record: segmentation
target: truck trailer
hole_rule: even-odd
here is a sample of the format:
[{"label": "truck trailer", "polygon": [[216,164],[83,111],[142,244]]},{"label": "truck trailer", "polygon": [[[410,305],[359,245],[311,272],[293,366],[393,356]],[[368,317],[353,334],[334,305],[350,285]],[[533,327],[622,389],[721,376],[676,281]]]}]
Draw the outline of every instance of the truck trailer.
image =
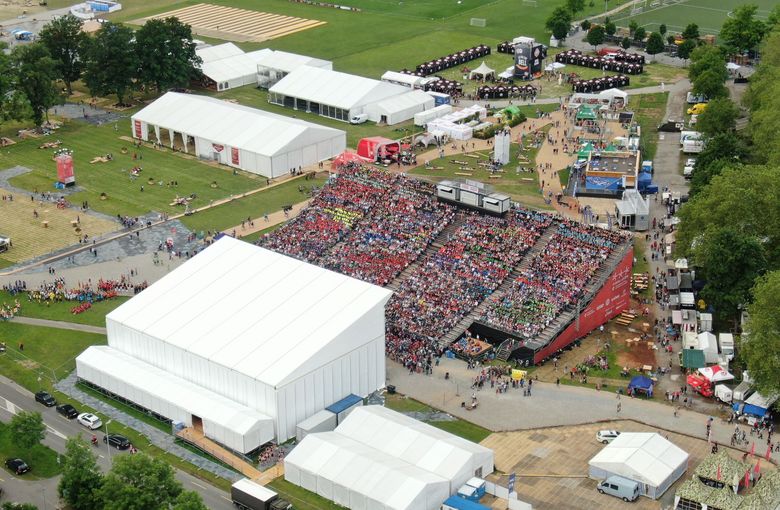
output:
[{"label": "truck trailer", "polygon": [[277,493],[249,479],[245,478],[234,483],[231,487],[231,499],[234,505],[241,510],[292,510],[292,505],[288,502],[278,497]]}]

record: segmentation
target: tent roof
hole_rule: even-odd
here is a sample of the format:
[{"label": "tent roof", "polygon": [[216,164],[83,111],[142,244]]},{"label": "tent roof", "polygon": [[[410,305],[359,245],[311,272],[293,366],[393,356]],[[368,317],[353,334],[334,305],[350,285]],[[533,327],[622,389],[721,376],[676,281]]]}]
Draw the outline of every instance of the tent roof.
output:
[{"label": "tent roof", "polygon": [[746,471],[752,468],[751,464],[741,462],[733,458],[727,454],[725,449],[721,449],[715,454],[711,454],[705,458],[694,470],[694,474],[701,477],[712,480],[717,480],[717,475],[718,467],[720,467],[721,481],[728,485],[732,485],[735,475],[743,477]]},{"label": "tent roof", "polygon": [[168,403],[185,409],[194,414],[243,435],[265,424],[271,434],[266,440],[273,436],[273,420],[267,416],[196,384],[181,378],[109,346],[90,346],[77,357],[78,364],[88,366],[95,370],[105,373],[144,393],[151,394]]},{"label": "tent roof", "polygon": [[414,503],[421,498],[427,498],[426,492],[447,494],[449,490],[449,482],[437,475],[403,461],[337,432],[309,433],[284,459],[286,470],[292,465],[298,469],[326,479],[337,485],[376,501],[380,501],[390,509],[405,510],[419,505]]},{"label": "tent roof", "polygon": [[682,349],[682,366],[686,368],[701,368],[706,365],[705,360],[704,352],[700,349]]},{"label": "tent roof", "polygon": [[469,78],[475,75],[486,76],[491,74],[495,74],[495,70],[491,69],[483,60],[482,63],[476,69],[472,70],[469,74]]},{"label": "tent roof", "polygon": [[381,101],[376,104],[377,109],[384,111],[390,114],[398,112],[402,112],[410,108],[416,107],[419,105],[427,105],[432,108],[435,102],[432,96],[421,90],[412,90],[400,95],[390,97]]},{"label": "tent roof", "polygon": [[708,380],[715,383],[734,379],[734,376],[720,366],[718,365],[713,365],[699,368],[698,371],[700,373]]},{"label": "tent roof", "polygon": [[277,50],[273,50],[258,57],[256,60],[257,65],[289,73],[298,68],[305,65],[313,67],[331,69],[333,62],[304,55],[295,54]]},{"label": "tent roof", "polygon": [[384,81],[390,81],[394,82],[403,83],[410,86],[415,86],[421,83],[425,79],[419,76],[410,74],[402,73],[394,71],[386,71],[381,78]]},{"label": "tent roof", "polygon": [[199,48],[195,50],[197,56],[199,56],[204,64],[214,61],[223,59],[225,58],[244,54],[244,51],[233,43],[227,41],[227,43]]},{"label": "tent roof", "polygon": [[765,397],[757,392],[754,392],[745,402],[745,404],[752,405],[760,408],[767,409],[777,400],[777,397]]},{"label": "tent roof", "polygon": [[656,487],[660,486],[681,464],[687,464],[689,456],[686,452],[656,433],[622,433],[590,460],[589,464],[624,477]]},{"label": "tent roof", "polygon": [[587,120],[595,120],[597,117],[592,108],[584,105],[577,112],[576,118],[580,120],[584,119]]},{"label": "tent roof", "polygon": [[391,295],[391,291],[225,236],[107,315],[109,328],[115,322],[269,385],[277,387],[310,371],[312,367],[326,364],[374,339],[356,335],[339,338],[358,319],[377,306],[383,306]]},{"label": "tent roof", "polygon": [[203,74],[215,82],[224,82],[257,74],[257,61],[267,55],[273,53],[271,49],[263,49],[249,53],[243,53],[209,61],[202,64],[200,69]]},{"label": "tent roof", "polygon": [[345,136],[343,131],[293,118],[283,116],[201,95],[168,92],[132,116],[133,120],[140,120],[147,123],[227,145],[267,156],[272,156],[285,153],[331,139],[340,135]]},{"label": "tent roof", "polygon": [[649,378],[641,375],[633,376],[628,385],[629,388],[634,387],[645,389],[649,389],[653,385],[653,381]]},{"label": "tent roof", "polygon": [[408,92],[407,87],[349,74],[307,66],[303,66],[294,70],[270,88],[269,92],[311,101],[347,110]]},{"label": "tent roof", "polygon": [[437,428],[381,406],[365,406],[356,408],[337,428],[336,432],[344,435],[387,454],[398,458],[418,467],[434,473],[448,480],[454,479],[464,466],[483,465],[488,461],[492,465],[493,451],[487,448]]}]

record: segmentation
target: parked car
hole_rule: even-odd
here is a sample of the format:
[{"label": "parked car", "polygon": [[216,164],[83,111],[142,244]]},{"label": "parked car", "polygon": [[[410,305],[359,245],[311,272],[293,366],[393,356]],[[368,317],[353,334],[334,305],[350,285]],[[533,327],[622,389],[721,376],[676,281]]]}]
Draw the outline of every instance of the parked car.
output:
[{"label": "parked car", "polygon": [[640,488],[638,482],[617,476],[611,476],[599,483],[597,487],[598,492],[602,494],[608,494],[615,497],[620,498],[625,502],[634,501],[639,497]]},{"label": "parked car", "polygon": [[687,109],[687,113],[690,115],[698,115],[702,113],[706,110],[707,106],[707,103],[697,103],[691,107]]},{"label": "parked car", "polygon": [[45,391],[40,391],[35,394],[35,400],[40,403],[48,407],[52,407],[57,404],[56,400],[52,395]]},{"label": "parked car", "polygon": [[602,442],[600,443],[606,444],[610,443],[621,434],[619,431],[611,430],[601,430],[597,432],[596,437],[597,441]]},{"label": "parked car", "polygon": [[122,450],[128,449],[131,445],[129,439],[124,436],[117,434],[109,434],[103,437],[103,442],[109,444],[117,449]]},{"label": "parked car", "polygon": [[17,475],[20,475],[30,471],[30,467],[21,459],[17,458],[6,459],[5,464],[9,470]]},{"label": "parked car", "polygon": [[73,419],[77,417],[79,413],[71,404],[61,404],[56,407],[56,411],[63,416],[69,419]]},{"label": "parked car", "polygon": [[94,414],[88,413],[82,413],[77,416],[77,421],[86,427],[92,430],[98,429],[102,426],[102,422],[100,418]]}]

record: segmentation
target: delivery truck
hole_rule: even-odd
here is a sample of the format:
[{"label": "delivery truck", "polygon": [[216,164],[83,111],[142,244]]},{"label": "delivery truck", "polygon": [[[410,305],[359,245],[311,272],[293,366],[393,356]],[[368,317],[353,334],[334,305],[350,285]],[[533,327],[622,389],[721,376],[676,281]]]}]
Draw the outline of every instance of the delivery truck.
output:
[{"label": "delivery truck", "polygon": [[234,483],[231,487],[231,500],[236,507],[241,510],[292,510],[292,505],[288,502],[278,497],[277,493],[251,480],[244,478]]}]

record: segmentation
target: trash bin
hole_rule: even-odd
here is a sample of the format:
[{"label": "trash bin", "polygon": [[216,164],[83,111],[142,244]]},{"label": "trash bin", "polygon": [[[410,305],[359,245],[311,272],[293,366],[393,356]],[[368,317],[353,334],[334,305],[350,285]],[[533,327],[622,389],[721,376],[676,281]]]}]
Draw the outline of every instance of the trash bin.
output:
[{"label": "trash bin", "polygon": [[387,388],[388,394],[392,394],[391,395],[396,393],[396,387],[393,385],[388,385]]}]

